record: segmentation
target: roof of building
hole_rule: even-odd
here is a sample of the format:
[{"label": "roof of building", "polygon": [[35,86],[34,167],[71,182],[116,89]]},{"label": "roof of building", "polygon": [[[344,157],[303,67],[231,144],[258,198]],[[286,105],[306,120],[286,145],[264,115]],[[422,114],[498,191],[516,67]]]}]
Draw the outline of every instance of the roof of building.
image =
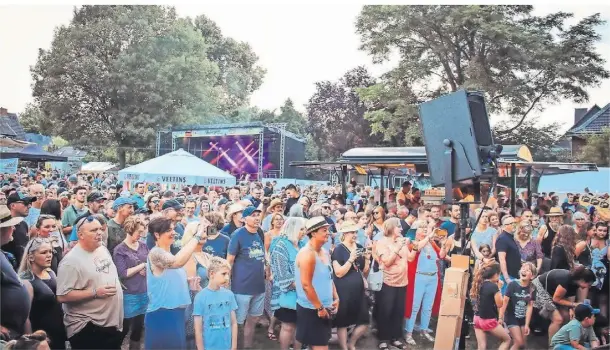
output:
[{"label": "roof of building", "polygon": [[85,157],[87,154],[87,152],[82,150],[75,149],[74,147],[68,146],[64,146],[66,147],[62,147],[52,153],[55,155],[74,158]]},{"label": "roof of building", "polygon": [[603,128],[610,127],[610,102],[602,108],[600,108],[596,105],[589,110],[577,123],[568,130],[566,134],[570,136],[585,134],[597,133],[601,132]]},{"label": "roof of building", "polygon": [[9,113],[4,116],[0,116],[0,129],[1,134],[13,138],[20,140],[25,141],[25,133],[19,121],[17,114],[13,113]]}]

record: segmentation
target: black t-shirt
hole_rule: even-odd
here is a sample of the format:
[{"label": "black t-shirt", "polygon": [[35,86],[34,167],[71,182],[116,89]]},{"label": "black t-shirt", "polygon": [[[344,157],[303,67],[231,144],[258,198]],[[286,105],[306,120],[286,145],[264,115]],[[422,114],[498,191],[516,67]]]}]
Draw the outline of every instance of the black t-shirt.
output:
[{"label": "black t-shirt", "polygon": [[411,227],[410,226],[405,220],[400,219],[401,229],[402,227],[402,232],[403,236],[406,236]]},{"label": "black t-shirt", "polygon": [[519,276],[519,271],[521,267],[521,257],[519,249],[515,241],[514,237],[510,234],[506,232],[502,232],[499,236],[496,241],[496,248],[497,252],[502,252],[506,253],[506,259],[507,271],[510,276],[516,278]]},{"label": "black t-shirt", "polygon": [[508,286],[504,295],[509,297],[509,301],[504,317],[507,325],[514,325],[525,326],[525,319],[528,305],[532,299],[532,292],[533,288],[531,286],[523,287],[519,281],[512,281]]},{"label": "black t-shirt", "polygon": [[476,313],[480,318],[485,319],[498,319],[498,313],[497,306],[495,300],[495,296],[499,291],[497,284],[490,281],[484,281],[480,286],[478,302],[477,313]]},{"label": "black t-shirt", "polygon": [[288,198],[286,202],[285,207],[284,215],[288,215],[290,211],[290,208],[295,204],[297,204],[300,199],[300,195],[298,198],[294,198],[292,197]]},{"label": "black t-shirt", "polygon": [[28,231],[28,227],[27,222],[23,221],[16,225],[14,230],[13,237],[12,241],[2,246],[2,250],[10,253],[14,255],[18,264],[20,264],[23,256],[25,247],[27,245],[29,238]]},{"label": "black t-shirt", "polygon": [[552,297],[554,294],[556,289],[560,284],[567,291],[564,297],[565,298],[571,297],[576,295],[578,289],[578,285],[571,280],[570,275],[570,271],[561,269],[554,269],[543,274],[538,277],[540,282],[544,286],[546,290]]},{"label": "black t-shirt", "polygon": [[552,248],[551,260],[551,264],[550,269],[561,269],[568,270],[570,269],[570,265],[568,261],[567,255],[564,247],[557,245]]},{"label": "black t-shirt", "polygon": [[0,311],[2,316],[2,325],[16,334],[12,334],[18,336],[23,335],[25,324],[29,314],[31,305],[29,295],[27,289],[20,281],[13,267],[3,252],[0,252],[0,271],[1,269],[0,290],[1,296],[0,301],[1,307]]}]

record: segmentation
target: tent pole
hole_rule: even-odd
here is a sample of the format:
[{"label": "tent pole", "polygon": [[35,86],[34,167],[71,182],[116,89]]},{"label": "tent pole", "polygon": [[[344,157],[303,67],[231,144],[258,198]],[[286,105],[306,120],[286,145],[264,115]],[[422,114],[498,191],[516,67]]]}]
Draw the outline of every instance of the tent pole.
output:
[{"label": "tent pole", "polygon": [[384,205],[385,194],[384,191],[384,168],[380,168],[381,181],[380,182],[380,201],[379,205],[385,208]]},{"label": "tent pole", "polygon": [[528,193],[527,202],[528,209],[531,209],[532,205],[532,168],[530,165],[527,170],[527,195]]},{"label": "tent pole", "polygon": [[510,195],[511,203],[511,207],[510,211],[512,216],[516,216],[516,196],[517,182],[516,165],[515,163],[511,163],[511,197]]}]

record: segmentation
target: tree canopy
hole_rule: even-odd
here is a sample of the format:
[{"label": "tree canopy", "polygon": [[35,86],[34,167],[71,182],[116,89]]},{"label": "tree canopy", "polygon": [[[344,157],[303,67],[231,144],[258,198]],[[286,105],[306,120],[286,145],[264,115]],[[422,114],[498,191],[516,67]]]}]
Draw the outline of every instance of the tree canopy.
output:
[{"label": "tree canopy", "polygon": [[610,166],[610,128],[606,128],[599,134],[594,134],[586,137],[586,144],[582,147],[577,155],[578,161],[594,163],[600,166],[606,167]]},{"label": "tree canopy", "polygon": [[375,81],[364,67],[358,67],[345,73],[343,77],[337,82],[323,81],[316,83],[316,91],[309,100],[307,106],[307,114],[308,130],[318,146],[318,159],[336,159],[344,152],[351,148],[377,144],[379,138],[371,136],[371,128],[368,121],[363,118],[367,108],[358,95],[357,90],[364,87],[372,86]]},{"label": "tree canopy", "polygon": [[511,125],[504,125],[496,132],[506,133],[519,128],[534,111],[542,110],[547,105],[565,98],[581,104],[588,101],[587,88],[598,85],[610,75],[604,68],[605,61],[595,49],[595,43],[601,38],[594,29],[605,22],[596,14],[587,17],[570,27],[565,22],[573,15],[562,11],[539,17],[532,14],[533,6],[485,6],[481,5],[455,6],[430,5],[426,6],[365,6],[357,19],[356,28],[362,43],[361,49],[372,55],[375,62],[384,62],[395,56],[399,59],[398,65],[384,76],[377,84],[360,91],[361,96],[372,109],[364,116],[372,122],[373,132],[384,134],[386,140],[401,139],[408,144],[419,144],[418,116],[415,106],[419,103],[461,88],[484,91],[489,113],[502,113],[513,117]]},{"label": "tree canopy", "polygon": [[74,17],[69,25],[57,28],[50,50],[40,50],[36,65],[31,68],[34,81],[33,95],[48,121],[53,123],[55,133],[76,145],[105,147],[116,147],[121,166],[125,165],[126,150],[152,149],[157,130],[176,124],[211,122],[221,119],[218,115],[247,102],[250,94],[260,86],[264,71],[256,65],[257,58],[248,45],[223,36],[213,22],[201,15],[194,21],[178,18],[173,7],[151,6],[83,6],[74,10]]}]

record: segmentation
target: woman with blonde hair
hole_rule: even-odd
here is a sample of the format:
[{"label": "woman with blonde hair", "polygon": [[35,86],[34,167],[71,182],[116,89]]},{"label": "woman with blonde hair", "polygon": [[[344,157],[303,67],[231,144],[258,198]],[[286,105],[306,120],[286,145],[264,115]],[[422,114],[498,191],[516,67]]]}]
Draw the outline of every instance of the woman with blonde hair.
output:
[{"label": "woman with blonde hair", "polygon": [[43,238],[47,238],[51,242],[52,248],[52,255],[51,268],[56,274],[58,267],[59,263],[63,257],[64,248],[61,245],[61,240],[57,235],[53,235],[54,232],[58,231],[57,221],[53,215],[43,214],[38,217],[35,226],[31,233],[31,239],[38,237]]},{"label": "woman with blonde hair", "polygon": [[378,331],[377,335],[379,342],[378,348],[384,350],[388,349],[389,345],[403,350],[407,346],[402,342],[403,330],[403,318],[406,302],[406,287],[408,283],[408,261],[415,260],[415,252],[408,248],[409,241],[402,236],[402,227],[398,218],[390,218],[383,223],[383,237],[377,241],[374,257],[383,271],[383,283],[380,291],[375,293],[375,309],[374,314]]},{"label": "woman with blonde hair", "polygon": [[279,336],[281,350],[287,350],[292,342],[294,345],[294,349],[298,350],[302,345],[295,340],[297,310],[296,309],[295,266],[296,257],[299,251],[299,242],[305,235],[305,219],[298,217],[291,217],[286,220],[278,237],[271,242],[269,253],[271,264],[271,272],[273,276],[274,284],[274,288],[279,289],[277,304],[278,308],[274,310],[274,315],[281,323],[280,338]]},{"label": "woman with blonde hair", "polygon": [[[279,293],[279,289],[274,288],[271,270],[269,264],[266,265],[266,274],[268,277],[266,282],[265,295],[265,311],[269,319],[269,323],[267,335],[268,339],[276,341],[277,339],[274,331],[276,320],[273,314],[273,310],[277,308],[277,305],[273,305],[273,301],[277,301],[278,295],[272,295]],[[264,234],[264,240],[265,252],[267,256],[267,261],[270,261],[269,252],[271,242],[279,236],[284,222],[284,216],[280,213],[273,213],[271,216],[271,229]]]},{"label": "woman with blonde hair", "polygon": [[130,342],[130,349],[139,349],[144,322],[144,317],[148,303],[148,299],[146,281],[146,261],[149,251],[147,245],[139,241],[145,230],[145,225],[137,216],[133,215],[126,218],[123,224],[123,229],[126,234],[125,239],[114,248],[113,257],[121,283],[123,287],[124,318],[123,323],[123,338],[131,329]]},{"label": "woman with blonde hair", "polygon": [[24,255],[18,270],[20,279],[28,291],[30,297],[31,303],[29,318],[32,330],[44,330],[50,338],[53,349],[65,349],[65,344],[67,336],[63,321],[63,312],[61,304],[56,300],[56,289],[57,287],[56,276],[51,267],[53,252],[52,242],[49,238],[37,237],[30,240],[27,244],[24,251]]}]

